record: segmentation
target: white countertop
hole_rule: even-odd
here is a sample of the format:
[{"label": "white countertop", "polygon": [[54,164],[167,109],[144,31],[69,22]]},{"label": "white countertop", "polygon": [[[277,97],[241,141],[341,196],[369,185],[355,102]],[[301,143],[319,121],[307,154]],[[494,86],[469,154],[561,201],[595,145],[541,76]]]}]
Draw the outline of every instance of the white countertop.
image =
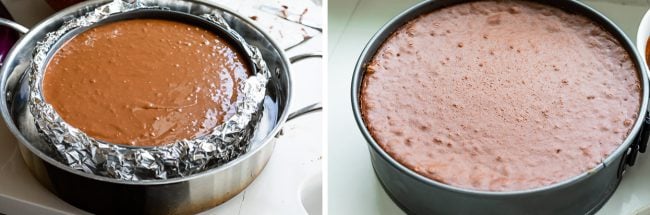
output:
[{"label": "white countertop", "polygon": [[[367,145],[355,122],[352,112],[350,98],[350,88],[352,75],[355,64],[366,43],[379,28],[393,17],[418,2],[418,0],[329,0],[329,20],[328,105],[328,121],[328,209],[330,214],[394,214],[404,214],[388,197],[374,175],[371,164]],[[650,204],[650,164],[650,153],[640,154],[636,165],[629,169],[615,194],[597,214],[631,214],[638,209]],[[630,37],[634,41],[639,22],[650,5],[646,0],[590,0],[585,2],[604,13],[619,25]]]},{"label": "white countertop", "polygon": [[[260,175],[246,190],[225,203],[202,214],[307,214],[301,202],[309,204],[309,209],[320,211],[321,194],[322,134],[322,113],[314,113],[288,122],[284,127],[284,133],[277,142],[271,159]],[[0,122],[0,214],[80,214],[85,213],[60,199],[40,185],[27,169],[17,148],[18,142],[13,137],[4,124]],[[265,29],[269,29],[271,35],[285,47],[296,42],[296,35],[302,39],[302,35],[286,33],[301,31],[299,26],[285,21],[272,15],[263,13],[249,6],[262,4],[277,7],[288,5],[290,10],[300,12],[307,6],[312,12],[305,16],[319,25],[322,14],[319,8],[309,1],[281,0],[266,1],[258,0],[213,0],[247,16],[258,16],[257,24]],[[293,90],[293,99],[289,109],[294,111],[304,106],[320,101],[322,97],[322,59],[309,59],[292,65]],[[1,0],[17,22],[27,26],[32,26],[54,12],[41,0]],[[289,57],[308,52],[322,52],[323,37],[317,32],[309,31],[316,37],[286,53]],[[275,25],[274,31],[270,25]]]}]

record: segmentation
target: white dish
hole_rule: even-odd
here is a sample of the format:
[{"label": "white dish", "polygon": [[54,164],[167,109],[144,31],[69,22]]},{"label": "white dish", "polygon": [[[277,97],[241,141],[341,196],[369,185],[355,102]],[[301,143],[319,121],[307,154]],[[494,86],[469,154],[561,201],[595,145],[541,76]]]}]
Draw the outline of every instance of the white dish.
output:
[{"label": "white dish", "polygon": [[648,39],[650,36],[650,10],[648,10],[643,17],[639,26],[637,33],[636,41],[637,49],[642,56],[643,59],[646,66],[646,70],[648,68],[647,63],[648,60],[646,54],[646,50]]}]

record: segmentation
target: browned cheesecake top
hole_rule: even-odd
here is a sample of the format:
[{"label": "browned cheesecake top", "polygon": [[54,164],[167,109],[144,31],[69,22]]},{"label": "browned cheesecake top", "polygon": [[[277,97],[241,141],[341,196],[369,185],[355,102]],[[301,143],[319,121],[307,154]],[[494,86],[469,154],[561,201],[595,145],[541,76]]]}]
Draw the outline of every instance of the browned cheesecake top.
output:
[{"label": "browned cheesecake top", "polygon": [[480,1],[447,7],[416,18],[400,28],[384,42],[368,65],[362,84],[360,99],[363,119],[372,136],[382,148],[400,163],[426,177],[454,186],[476,190],[507,191],[531,189],[559,182],[583,173],[599,164],[624,141],[636,120],[640,104],[640,84],[634,62],[614,37],[592,21],[582,16],[567,13],[559,9],[523,1]]}]

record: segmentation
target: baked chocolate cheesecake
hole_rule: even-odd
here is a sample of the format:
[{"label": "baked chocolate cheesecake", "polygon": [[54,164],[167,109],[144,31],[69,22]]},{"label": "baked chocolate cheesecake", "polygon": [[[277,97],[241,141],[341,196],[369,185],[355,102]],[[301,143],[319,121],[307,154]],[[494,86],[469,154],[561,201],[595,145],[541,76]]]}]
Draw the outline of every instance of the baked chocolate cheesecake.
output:
[{"label": "baked chocolate cheesecake", "polygon": [[374,140],[396,161],[426,177],[452,186],[475,190],[498,191],[512,191],[532,189],[549,185],[580,175],[598,165],[623,143],[638,116],[641,100],[640,80],[634,62],[616,38],[590,19],[552,7],[526,1],[479,1],[454,5],[434,11],[411,20],[388,37],[367,65],[360,92],[361,111],[364,122]]}]

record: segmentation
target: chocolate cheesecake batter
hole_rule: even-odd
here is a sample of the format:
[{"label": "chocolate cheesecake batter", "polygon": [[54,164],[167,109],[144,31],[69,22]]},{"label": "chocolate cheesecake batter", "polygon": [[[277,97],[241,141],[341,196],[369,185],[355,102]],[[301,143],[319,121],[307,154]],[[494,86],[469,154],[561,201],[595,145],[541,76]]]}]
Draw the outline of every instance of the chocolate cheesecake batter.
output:
[{"label": "chocolate cheesecake batter", "polygon": [[371,134],[383,149],[400,163],[426,177],[454,186],[476,190],[507,191],[531,189],[563,181],[583,173],[598,165],[624,141],[636,120],[640,105],[640,83],[635,66],[629,55],[614,37],[586,17],[567,13],[559,9],[523,1],[480,1],[452,6],[432,12],[412,20],[392,34],[379,49],[367,67],[361,89],[361,110],[364,121]]},{"label": "chocolate cheesecake batter", "polygon": [[204,29],[180,22],[151,19],[138,19],[116,22],[96,27],[80,34],[65,44],[56,52],[46,69],[43,84],[43,90],[45,101],[51,104],[64,121],[95,138],[112,143],[140,146],[155,146],[171,143],[177,140],[193,138],[206,134],[234,113],[235,104],[240,94],[240,84],[251,74],[243,56],[231,45],[221,37]]}]

